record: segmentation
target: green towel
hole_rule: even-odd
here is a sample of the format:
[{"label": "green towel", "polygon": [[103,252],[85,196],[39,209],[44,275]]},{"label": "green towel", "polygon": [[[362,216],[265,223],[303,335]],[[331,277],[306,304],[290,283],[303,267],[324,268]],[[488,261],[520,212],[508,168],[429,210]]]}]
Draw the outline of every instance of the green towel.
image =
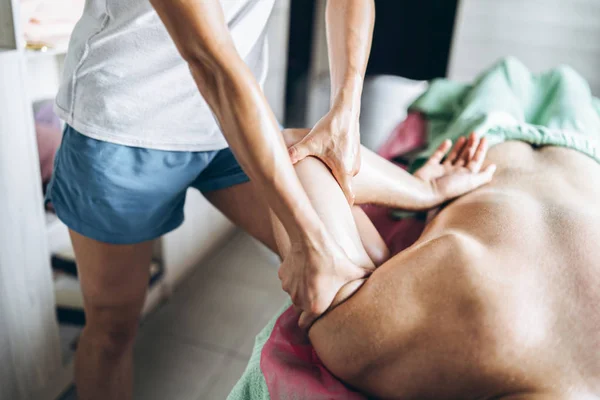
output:
[{"label": "green towel", "polygon": [[532,74],[524,65],[514,58],[506,58],[483,73],[470,85],[439,79],[433,81],[427,91],[410,105],[410,111],[422,112],[428,122],[428,148],[420,154],[411,166],[411,171],[418,169],[444,140],[451,139],[454,143],[459,137],[475,132],[488,138],[491,146],[509,140],[520,140],[536,145],[553,145],[576,149],[600,162],[600,100],[592,97],[590,89],[586,81],[570,67],[562,66],[542,74]]},{"label": "green towel", "polygon": [[226,400],[269,400],[270,396],[266,382],[260,366],[260,361],[263,347],[273,331],[275,323],[282,313],[286,311],[291,305],[291,301],[288,300],[270,321],[256,337],[253,351],[245,371],[240,379],[234,387]]}]

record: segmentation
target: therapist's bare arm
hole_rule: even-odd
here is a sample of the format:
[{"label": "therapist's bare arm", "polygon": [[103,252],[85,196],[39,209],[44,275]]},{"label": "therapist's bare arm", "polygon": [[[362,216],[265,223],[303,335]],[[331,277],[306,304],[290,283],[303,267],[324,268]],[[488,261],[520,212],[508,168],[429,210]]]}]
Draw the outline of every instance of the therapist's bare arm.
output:
[{"label": "therapist's bare arm", "polygon": [[353,116],[359,114],[360,100],[364,76],[370,52],[375,14],[374,0],[328,0],[326,11],[328,49],[330,64],[331,88],[331,103],[338,102],[347,106]]},{"label": "therapist's bare arm", "polygon": [[330,110],[313,128],[303,141],[289,149],[293,163],[298,161],[309,155],[317,156],[329,167],[351,203],[353,200],[352,177],[357,174],[360,166],[360,146],[359,117],[364,76],[371,47],[373,27],[375,18],[374,0],[328,0],[326,11],[327,38],[331,81],[331,103]]},{"label": "therapist's bare arm", "polygon": [[233,152],[244,170],[263,193],[270,206],[290,236],[294,250],[284,261],[279,271],[284,289],[289,293],[297,306],[314,313],[322,313],[327,309],[340,287],[350,280],[362,278],[367,272],[351,263],[325,230],[322,223],[310,203],[295,173],[274,116],[256,80],[237,52],[225,22],[219,0],[150,0],[161,18],[183,57],[188,63],[193,76],[201,93],[213,111]]}]

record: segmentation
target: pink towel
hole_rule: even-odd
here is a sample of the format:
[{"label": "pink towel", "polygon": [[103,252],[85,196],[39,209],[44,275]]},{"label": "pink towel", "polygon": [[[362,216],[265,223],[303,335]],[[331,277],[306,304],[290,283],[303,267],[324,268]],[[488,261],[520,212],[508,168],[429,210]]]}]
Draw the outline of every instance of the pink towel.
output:
[{"label": "pink towel", "polygon": [[[327,370],[319,359],[306,336],[301,333],[297,326],[298,316],[291,306],[278,319],[261,352],[260,366],[268,388],[270,398],[274,400],[301,399],[321,400],[338,399],[356,400],[367,399],[364,395],[358,393],[347,387]],[[424,227],[424,222],[413,219],[395,221],[389,217],[389,210],[379,207],[368,206],[365,210],[394,254],[408,247],[418,238]],[[392,133],[390,137],[380,150],[379,154],[389,159],[418,148],[425,142],[426,132],[426,123],[420,115],[411,113]]]}]

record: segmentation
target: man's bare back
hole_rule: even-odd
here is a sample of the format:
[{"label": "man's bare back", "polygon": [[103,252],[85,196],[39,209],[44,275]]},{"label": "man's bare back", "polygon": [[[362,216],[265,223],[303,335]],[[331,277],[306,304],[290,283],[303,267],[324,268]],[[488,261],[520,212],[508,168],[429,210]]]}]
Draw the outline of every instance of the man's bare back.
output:
[{"label": "man's bare back", "polygon": [[588,399],[600,397],[600,247],[600,165],[587,156],[565,148],[545,147],[537,150],[522,142],[508,142],[490,149],[488,160],[499,165],[493,182],[451,203],[434,218],[417,243],[379,267],[355,295],[316,322],[310,332],[311,341],[324,364],[342,380],[360,390],[381,398],[422,399]]}]

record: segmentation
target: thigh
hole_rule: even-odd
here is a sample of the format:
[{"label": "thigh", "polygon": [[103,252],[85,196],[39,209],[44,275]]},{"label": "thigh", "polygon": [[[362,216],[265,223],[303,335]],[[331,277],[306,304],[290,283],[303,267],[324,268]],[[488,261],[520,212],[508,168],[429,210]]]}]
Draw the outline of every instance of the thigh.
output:
[{"label": "thigh", "polygon": [[152,241],[135,244],[123,245],[117,245],[99,242],[70,230],[71,238],[75,252],[78,268],[78,273],[83,296],[86,319],[86,323],[89,327],[115,333],[132,331],[137,326],[138,318],[143,306],[149,279],[149,269],[152,253]]},{"label": "thigh", "polygon": [[219,151],[194,182],[192,186],[201,191],[209,201],[236,225],[240,227],[274,251],[278,252],[271,226],[270,210],[265,200],[244,172],[229,148]]},{"label": "thigh", "polygon": [[278,252],[273,232],[271,221],[270,210],[265,200],[259,193],[251,182],[246,182],[222,189],[204,192],[204,196],[219,210],[236,225],[240,227],[267,246],[274,252]]}]

